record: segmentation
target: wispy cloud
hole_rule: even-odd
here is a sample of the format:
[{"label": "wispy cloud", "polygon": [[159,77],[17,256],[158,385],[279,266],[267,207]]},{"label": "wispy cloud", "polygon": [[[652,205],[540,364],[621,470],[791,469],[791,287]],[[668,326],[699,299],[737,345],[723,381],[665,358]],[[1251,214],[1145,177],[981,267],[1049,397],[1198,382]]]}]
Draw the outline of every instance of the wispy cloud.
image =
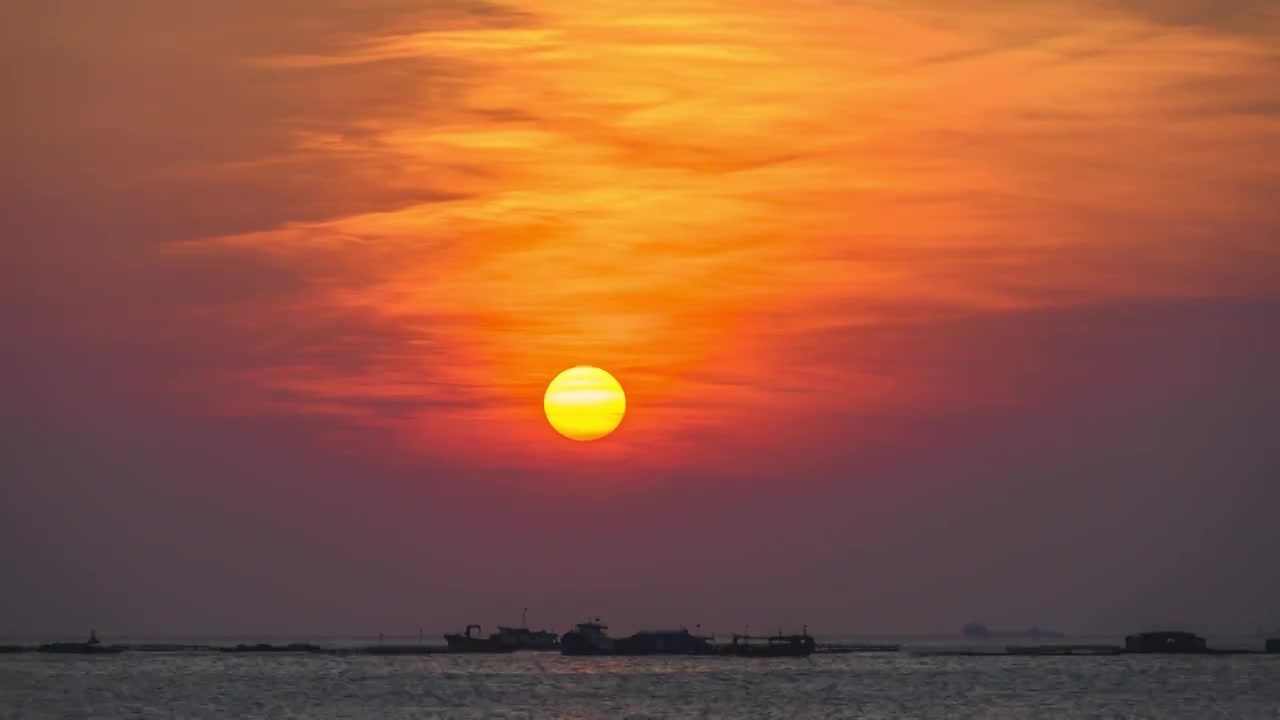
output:
[{"label": "wispy cloud", "polygon": [[[356,318],[397,331],[376,342],[343,344],[336,355],[315,335],[281,334],[317,354],[304,362],[282,345],[263,349],[241,369],[274,399],[313,400],[341,413],[362,397],[410,416],[418,406],[507,414],[537,398],[541,384],[562,367],[582,362],[641,370],[623,382],[668,422],[728,423],[736,404],[795,406],[781,395],[831,394],[832,376],[866,377],[834,393],[844,403],[873,403],[898,381],[862,372],[843,358],[789,353],[830,328],[945,320],[994,312],[1171,298],[1260,296],[1274,292],[1277,170],[1259,158],[1278,141],[1275,36],[1263,3],[1224,13],[1205,3],[1049,3],[661,1],[635,6],[593,2],[399,4],[268,9],[203,7],[198,23],[182,24],[161,4],[141,4],[104,34],[84,23],[68,31],[102,50],[134,48],[113,60],[130,81],[103,101],[129,121],[66,157],[89,154],[101,175],[80,175],[75,163],[26,151],[43,187],[63,186],[87,214],[168,244],[160,264],[289,268],[288,293],[225,303],[207,282],[198,310],[234,337],[248,312],[265,327]],[[233,33],[232,11],[248,13],[283,36]],[[50,133],[72,121],[47,103],[30,119],[51,118]],[[137,35],[166,17],[177,36]],[[468,388],[462,401],[432,388]],[[174,66],[143,71],[163,56]]]}]

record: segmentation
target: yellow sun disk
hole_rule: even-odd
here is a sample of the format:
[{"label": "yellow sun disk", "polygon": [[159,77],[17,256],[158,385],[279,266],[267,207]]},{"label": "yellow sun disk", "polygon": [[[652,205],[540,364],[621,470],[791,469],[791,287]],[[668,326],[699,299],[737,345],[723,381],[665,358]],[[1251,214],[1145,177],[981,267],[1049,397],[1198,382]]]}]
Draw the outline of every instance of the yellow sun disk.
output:
[{"label": "yellow sun disk", "polygon": [[626,401],[622,387],[612,375],[602,369],[589,366],[578,366],[564,371],[551,381],[544,396],[544,409],[549,422],[556,431],[568,438],[580,441],[595,440],[610,434],[618,427],[625,413]]}]

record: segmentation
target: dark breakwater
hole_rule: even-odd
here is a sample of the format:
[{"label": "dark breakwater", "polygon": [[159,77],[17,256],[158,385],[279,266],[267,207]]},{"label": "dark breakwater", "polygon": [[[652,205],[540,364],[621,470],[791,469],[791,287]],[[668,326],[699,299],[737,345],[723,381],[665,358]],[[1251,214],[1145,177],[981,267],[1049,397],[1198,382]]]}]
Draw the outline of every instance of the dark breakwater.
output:
[{"label": "dark breakwater", "polygon": [[[0,645],[0,655],[31,653],[70,655],[105,655],[161,653],[251,655],[400,656],[480,654],[512,654],[508,653],[480,653],[452,650],[445,646],[425,644],[388,644],[335,646],[296,642],[283,644],[260,643],[228,645],[165,643],[94,644],[70,642],[58,642],[35,645]],[[1123,646],[1102,644],[983,647],[913,647],[900,644],[853,644],[828,643],[817,645],[814,655],[878,654],[929,657],[1104,657],[1120,655],[1159,655],[1168,653],[1127,649]],[[1267,640],[1266,649],[1210,648],[1178,653],[1213,656],[1274,655],[1280,657],[1280,640]],[[714,653],[729,656],[733,653]]]}]

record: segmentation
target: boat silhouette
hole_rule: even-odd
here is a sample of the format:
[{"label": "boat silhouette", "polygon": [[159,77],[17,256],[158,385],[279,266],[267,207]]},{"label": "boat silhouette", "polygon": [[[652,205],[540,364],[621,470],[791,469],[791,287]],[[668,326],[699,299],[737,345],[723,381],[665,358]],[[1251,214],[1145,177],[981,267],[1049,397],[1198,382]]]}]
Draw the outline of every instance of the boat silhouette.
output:
[{"label": "boat silhouette", "polygon": [[481,625],[468,625],[462,634],[447,634],[443,636],[450,650],[456,652],[499,653],[527,650],[531,651],[554,650],[559,647],[560,639],[556,633],[544,630],[530,630],[527,625],[527,608],[522,614],[522,627],[511,627],[499,626],[496,632],[486,637],[481,636]]},{"label": "boat silhouette", "polygon": [[608,637],[607,626],[597,621],[581,623],[561,637],[560,646],[562,654],[573,656],[606,655],[714,655],[717,651],[710,639],[693,634],[686,628],[671,630],[643,630],[623,638]]}]

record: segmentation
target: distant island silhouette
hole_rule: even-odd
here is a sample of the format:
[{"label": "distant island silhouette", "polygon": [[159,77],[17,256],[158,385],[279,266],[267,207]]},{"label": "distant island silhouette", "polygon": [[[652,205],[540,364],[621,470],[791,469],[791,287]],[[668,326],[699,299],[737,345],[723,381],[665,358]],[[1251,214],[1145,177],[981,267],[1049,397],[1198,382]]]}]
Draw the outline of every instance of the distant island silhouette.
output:
[{"label": "distant island silhouette", "polygon": [[962,633],[965,637],[974,638],[1059,638],[1065,636],[1061,632],[1034,627],[1026,630],[1014,631],[995,631],[988,628],[984,623],[974,621],[968,624],[962,629]]}]

